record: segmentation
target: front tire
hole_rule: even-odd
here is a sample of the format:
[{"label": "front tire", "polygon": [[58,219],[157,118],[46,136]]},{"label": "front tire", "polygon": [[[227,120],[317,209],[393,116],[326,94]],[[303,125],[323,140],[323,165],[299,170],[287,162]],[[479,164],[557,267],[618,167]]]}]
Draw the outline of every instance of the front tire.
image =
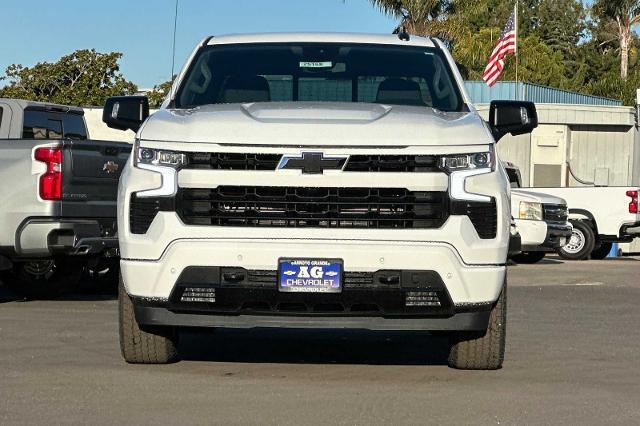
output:
[{"label": "front tire", "polygon": [[571,221],[573,228],[573,232],[568,243],[557,250],[558,255],[566,260],[585,260],[589,258],[595,246],[596,240],[594,232],[591,226],[587,222],[579,220]]},{"label": "front tire", "polygon": [[119,286],[119,333],[121,353],[123,358],[128,363],[141,364],[165,364],[177,361],[178,357],[178,353],[176,348],[177,336],[174,328],[165,327],[147,327],[141,328],[135,319],[134,306],[129,295],[126,292],[123,281],[120,275]]},{"label": "front tire", "polygon": [[512,260],[519,264],[534,264],[539,262],[545,257],[546,253],[541,251],[535,251],[533,252],[523,252],[517,255],[512,257]]},{"label": "front tire", "polygon": [[452,344],[448,360],[448,364],[451,368],[471,370],[496,370],[501,368],[503,364],[506,341],[507,286],[506,279],[501,295],[491,311],[487,332],[457,332],[452,337]]}]

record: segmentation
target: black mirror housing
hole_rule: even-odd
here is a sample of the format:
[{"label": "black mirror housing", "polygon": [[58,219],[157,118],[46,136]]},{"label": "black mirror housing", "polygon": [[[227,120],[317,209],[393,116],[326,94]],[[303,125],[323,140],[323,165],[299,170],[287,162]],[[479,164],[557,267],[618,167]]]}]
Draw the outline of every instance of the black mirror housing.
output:
[{"label": "black mirror housing", "polygon": [[538,127],[538,117],[536,108],[534,103],[521,101],[492,101],[490,105],[489,119],[489,123],[495,140],[498,141],[507,134],[515,136],[531,133],[534,129]]},{"label": "black mirror housing", "polygon": [[145,96],[120,96],[108,98],[104,106],[102,120],[108,127],[121,130],[130,130],[137,131],[149,115],[149,99]]}]

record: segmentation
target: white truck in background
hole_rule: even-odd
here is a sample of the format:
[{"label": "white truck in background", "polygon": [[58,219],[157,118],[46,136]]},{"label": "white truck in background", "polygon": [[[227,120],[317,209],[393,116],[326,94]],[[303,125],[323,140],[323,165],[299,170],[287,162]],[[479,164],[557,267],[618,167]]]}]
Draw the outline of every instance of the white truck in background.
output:
[{"label": "white truck in background", "polygon": [[565,246],[558,250],[558,254],[566,260],[604,259],[609,254],[613,243],[629,243],[640,236],[640,214],[638,210],[638,196],[640,188],[636,187],[568,187],[566,188],[535,188],[537,190],[564,198],[569,208],[569,217],[574,229],[569,243]]},{"label": "white truck in background", "polygon": [[[569,214],[569,220],[573,227],[571,236],[567,244],[562,247],[554,248],[563,259],[570,260],[603,259],[607,257],[614,243],[629,243],[640,236],[640,214],[638,210],[638,196],[640,188],[636,187],[608,187],[586,186],[584,187],[542,188],[520,189],[512,190],[512,198],[514,193],[537,195],[543,194],[563,198],[567,203]],[[516,166],[506,162],[505,167],[512,185],[519,188],[521,184],[520,173]],[[523,231],[518,227],[522,237]],[[525,244],[523,235],[523,247]]]},{"label": "white truck in background", "polygon": [[547,252],[557,250],[565,246],[569,241],[572,235],[573,228],[568,219],[568,211],[566,202],[561,198],[542,193],[524,191],[517,189],[511,189],[511,207],[516,227],[521,236],[521,253],[512,257],[516,263],[536,263],[543,259]]},{"label": "white truck in background", "polygon": [[23,100],[0,98],[0,179],[4,183],[0,188],[0,199],[4,200],[0,214],[0,282],[29,299],[53,298],[76,285],[80,280],[84,272],[97,273],[109,271],[108,276],[117,276],[118,246],[116,220],[116,202],[119,176],[131,152],[131,145],[121,142],[90,140],[82,108]]},{"label": "white truck in background", "polygon": [[511,208],[515,226],[521,238],[521,249],[519,253],[509,255],[514,262],[529,264],[536,263],[543,259],[547,252],[554,251],[566,245],[572,235],[572,226],[568,219],[568,210],[566,201],[562,198],[546,194],[521,189],[521,175],[517,166],[507,161],[502,161],[508,176],[511,187]]}]

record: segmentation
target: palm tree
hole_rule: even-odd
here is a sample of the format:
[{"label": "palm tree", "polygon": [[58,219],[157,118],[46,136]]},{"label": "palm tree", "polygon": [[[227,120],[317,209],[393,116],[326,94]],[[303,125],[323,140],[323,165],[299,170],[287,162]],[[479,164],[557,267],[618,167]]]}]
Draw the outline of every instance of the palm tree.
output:
[{"label": "palm tree", "polygon": [[444,11],[445,6],[441,0],[370,0],[373,5],[377,7],[384,13],[400,20],[398,27],[404,27],[406,31],[412,34],[424,36],[434,34],[434,24]]},{"label": "palm tree", "polygon": [[627,81],[629,62],[629,52],[632,47],[634,39],[633,31],[640,22],[640,0],[596,0],[593,7],[597,14],[609,22],[609,24],[615,28],[616,36],[620,50],[621,62],[621,78]]},{"label": "palm tree", "polygon": [[434,36],[442,38],[447,42],[460,36],[467,30],[463,17],[467,13],[477,10],[481,2],[477,0],[369,0],[384,13],[399,19],[398,29],[402,27],[409,33],[421,36]]}]

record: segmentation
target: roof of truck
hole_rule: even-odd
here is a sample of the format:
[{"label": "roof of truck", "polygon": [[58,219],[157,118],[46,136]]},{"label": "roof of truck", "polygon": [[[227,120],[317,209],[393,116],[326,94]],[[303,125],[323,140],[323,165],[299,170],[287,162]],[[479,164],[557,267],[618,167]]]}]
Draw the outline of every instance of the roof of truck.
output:
[{"label": "roof of truck", "polygon": [[401,40],[398,35],[394,34],[341,33],[327,33],[297,32],[295,33],[265,33],[243,34],[234,34],[218,36],[213,36],[206,41],[207,45],[249,43],[263,43],[304,42],[311,43],[313,42],[379,44],[411,46],[434,47],[436,46],[432,38],[428,38],[411,35],[409,41]]},{"label": "roof of truck", "polygon": [[27,100],[7,98],[0,98],[0,102],[12,103],[22,109],[25,109],[31,107],[47,109],[52,109],[62,111],[72,111],[78,113],[83,113],[84,111],[82,107],[64,105],[47,102],[42,102]]}]

